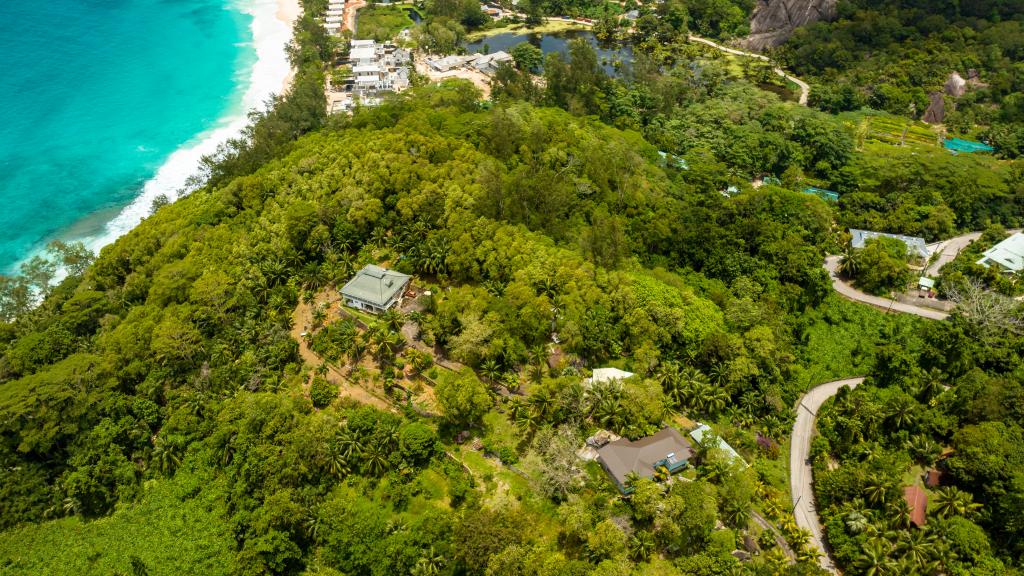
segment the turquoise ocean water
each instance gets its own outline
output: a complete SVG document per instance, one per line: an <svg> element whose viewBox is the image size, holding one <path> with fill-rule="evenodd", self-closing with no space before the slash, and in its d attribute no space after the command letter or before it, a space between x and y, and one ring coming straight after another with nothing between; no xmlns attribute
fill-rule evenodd
<svg viewBox="0 0 1024 576"><path fill-rule="evenodd" d="M240 91L244 91L256 55L251 45L251 17L233 8L224 0L9 0L0 2L0 273L5 273L51 238L83 238L98 234L112 217L139 194L144 184L175 151L219 124L225 116L240 113Z"/></svg>

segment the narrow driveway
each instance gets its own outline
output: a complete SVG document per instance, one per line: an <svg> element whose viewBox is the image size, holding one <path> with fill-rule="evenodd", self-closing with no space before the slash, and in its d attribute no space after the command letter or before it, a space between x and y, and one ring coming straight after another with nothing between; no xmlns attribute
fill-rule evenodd
<svg viewBox="0 0 1024 576"><path fill-rule="evenodd" d="M864 377L858 377L830 382L817 386L804 395L797 407L797 415L793 430L790 451L790 486L795 518L797 525L808 530L812 535L811 542L823 552L819 560L823 568L835 573L835 565L825 551L822 529L815 505L812 487L813 480L811 467L809 463L811 441L814 433L816 416L819 409L824 402L833 396L844 386L855 387L864 381Z"/></svg>
<svg viewBox="0 0 1024 576"><path fill-rule="evenodd" d="M725 53L758 59L767 62L771 62L770 58L761 54L753 53L727 47L705 38L694 35L689 35L688 40L694 42L702 43ZM798 85L800 89L799 104L806 106L808 101L809 89L809 85L798 78L791 75L778 66L773 68L774 73Z"/></svg>
<svg viewBox="0 0 1024 576"><path fill-rule="evenodd" d="M932 277L937 276L942 266L954 260L961 250L977 239L981 236L981 232L973 232L945 240L929 246L933 254L938 253L938 258L925 271L925 275Z"/></svg>
<svg viewBox="0 0 1024 576"><path fill-rule="evenodd" d="M846 298L875 306L881 309L910 314L933 320L945 320L950 314L938 310L905 304L892 299L870 295L859 290L840 278L839 273L839 266L842 256L835 255L826 257L824 267L829 273L833 287L837 292Z"/></svg>

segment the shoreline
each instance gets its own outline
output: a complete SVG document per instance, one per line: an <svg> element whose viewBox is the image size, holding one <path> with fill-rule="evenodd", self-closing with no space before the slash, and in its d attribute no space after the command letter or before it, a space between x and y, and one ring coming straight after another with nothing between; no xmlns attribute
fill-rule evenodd
<svg viewBox="0 0 1024 576"><path fill-rule="evenodd" d="M289 41L292 37L292 33L296 22L301 16L302 12L302 7L299 0L277 0L278 8L276 18L287 27L289 35ZM290 66L287 74L283 80L281 88L277 96L282 96L288 93L294 81L296 73L296 69Z"/></svg>
<svg viewBox="0 0 1024 576"><path fill-rule="evenodd" d="M251 17L248 38L243 40L256 53L246 80L239 85L236 102L215 124L184 143L168 156L152 176L145 181L132 201L118 208L110 208L84 215L64 229L58 231L27 254L14 268L45 251L45 244L54 239L81 242L95 254L129 232L149 216L153 200L162 195L173 201L191 192L188 180L199 172L202 157L216 153L219 146L230 139L238 136L249 123L248 114L252 109L262 109L271 95L284 95L290 89L295 74L284 48L292 39L294 23L301 14L300 0L232 0L224 7ZM95 231L80 237L74 231L85 232L86 227ZM59 271L56 281L63 279L64 271ZM100 216L107 216L106 221L100 224Z"/></svg>

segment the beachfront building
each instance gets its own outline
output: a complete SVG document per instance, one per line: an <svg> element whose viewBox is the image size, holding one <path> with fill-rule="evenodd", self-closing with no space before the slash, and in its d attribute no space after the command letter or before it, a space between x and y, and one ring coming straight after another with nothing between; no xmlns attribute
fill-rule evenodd
<svg viewBox="0 0 1024 576"><path fill-rule="evenodd" d="M409 51L388 43L377 43L373 40L351 40L349 57L352 73L352 84L351 89L353 96L362 100L364 105L377 101L377 96L383 92L399 92L409 87L409 75L408 66L411 61L411 55Z"/></svg>
<svg viewBox="0 0 1024 576"><path fill-rule="evenodd" d="M863 248L868 240L880 237L887 237L897 239L904 243L907 249L907 253L911 260L924 262L929 258L930 253L923 238L873 231L850 229L851 239L851 247L857 249Z"/></svg>
<svg viewBox="0 0 1024 576"><path fill-rule="evenodd" d="M323 16L323 27L328 34L334 36L341 36L344 25L344 16L345 0L331 0Z"/></svg>
<svg viewBox="0 0 1024 576"><path fill-rule="evenodd" d="M642 478L654 478L659 471L667 476L684 469L694 454L691 444L675 428L667 427L653 435L633 441L623 437L596 447L598 461L613 480L621 493L626 494L632 493L632 488L628 486L629 478L632 474Z"/></svg>
<svg viewBox="0 0 1024 576"><path fill-rule="evenodd" d="M373 313L379 313L390 309L399 303L411 279L410 276L374 265L367 265L356 274L340 291L346 306Z"/></svg>
<svg viewBox="0 0 1024 576"><path fill-rule="evenodd" d="M987 267L996 269L1004 273L1018 273L1024 270L1024 234L1018 232L985 251L981 259L977 261L977 264Z"/></svg>

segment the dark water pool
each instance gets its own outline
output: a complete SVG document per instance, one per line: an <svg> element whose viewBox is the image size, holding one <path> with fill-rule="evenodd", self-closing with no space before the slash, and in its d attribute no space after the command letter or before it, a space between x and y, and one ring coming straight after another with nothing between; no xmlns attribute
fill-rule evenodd
<svg viewBox="0 0 1024 576"><path fill-rule="evenodd" d="M480 40L464 44L467 53L493 52L500 51L510 52L512 48L523 42L527 42L539 48L545 55L552 52L560 52L567 57L569 50L569 42L575 39L585 39L597 52L599 63L609 75L618 76L623 68L616 66L616 62L626 66L633 61L633 55L632 48L628 45L611 47L602 47L592 32L584 30L571 30L562 32L544 34L534 33L504 33L486 37Z"/></svg>

